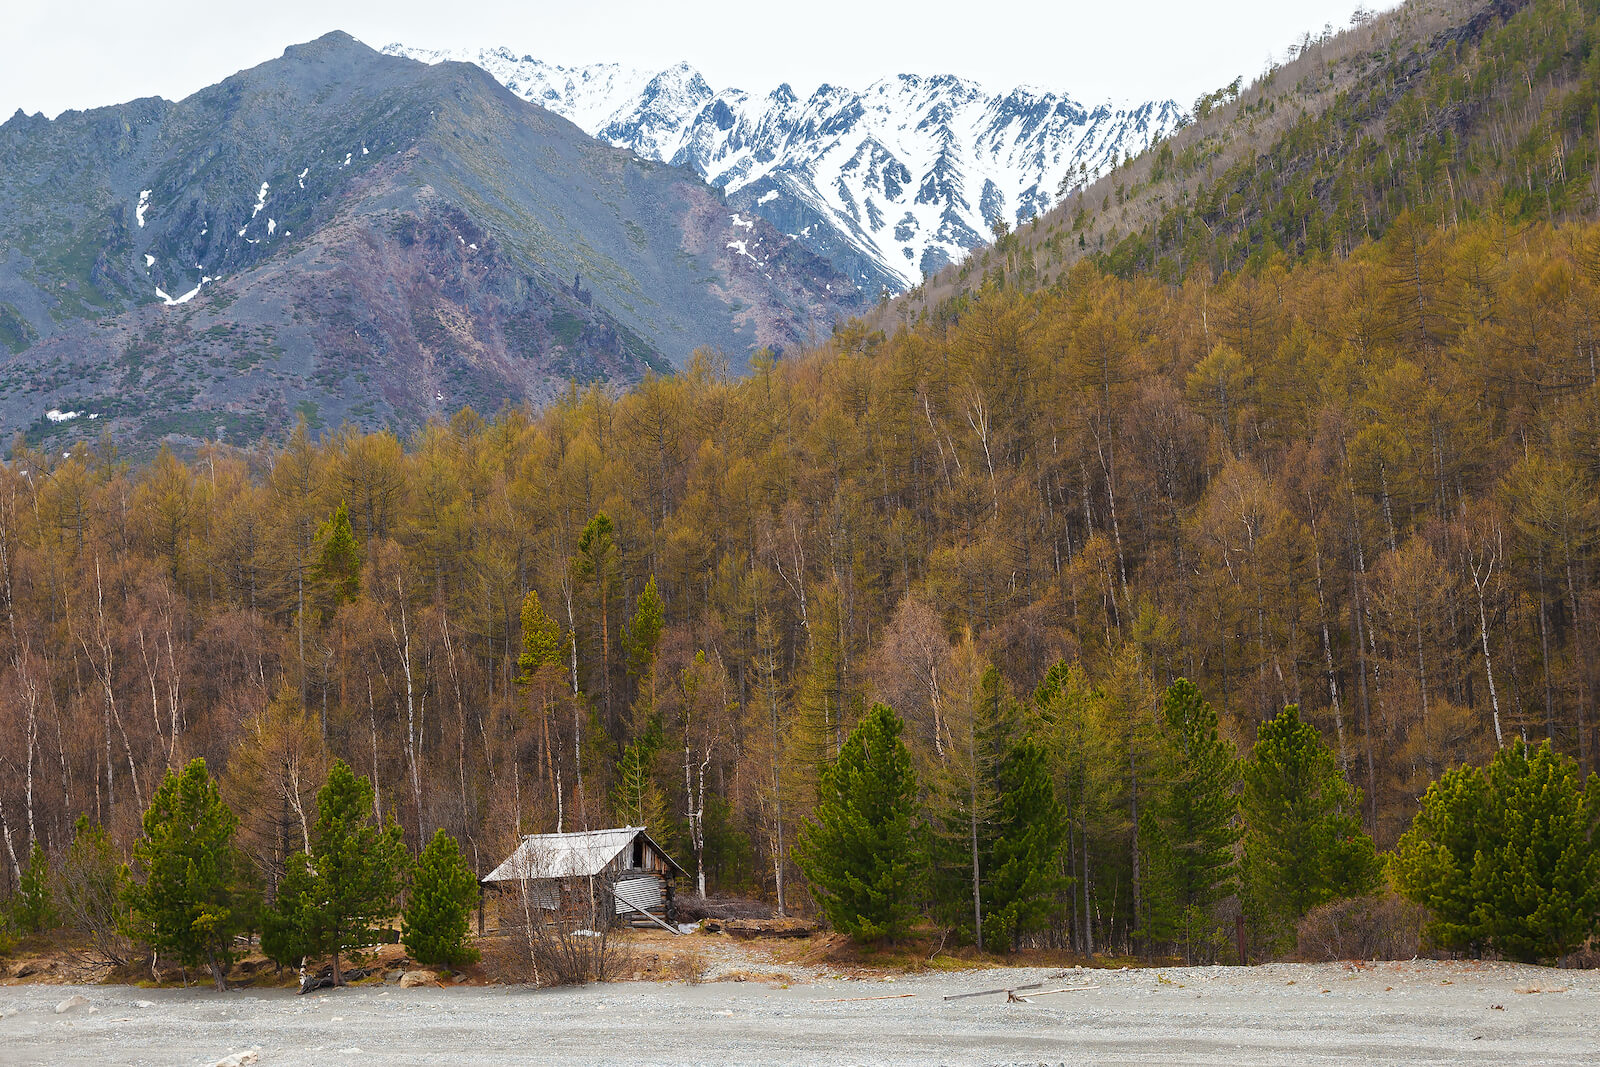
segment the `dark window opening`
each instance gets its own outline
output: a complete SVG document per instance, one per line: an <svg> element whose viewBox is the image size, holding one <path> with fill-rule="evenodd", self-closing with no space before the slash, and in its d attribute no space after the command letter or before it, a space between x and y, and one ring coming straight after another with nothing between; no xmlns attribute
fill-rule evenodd
<svg viewBox="0 0 1600 1067"><path fill-rule="evenodd" d="M632 867L636 868L640 868L644 866L644 842L642 837L636 837L633 842L633 850Z"/></svg>

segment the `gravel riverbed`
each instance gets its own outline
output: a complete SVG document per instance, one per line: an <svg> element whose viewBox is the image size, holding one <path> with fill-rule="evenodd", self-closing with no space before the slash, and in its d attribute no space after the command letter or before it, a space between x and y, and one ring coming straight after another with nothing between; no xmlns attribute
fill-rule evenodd
<svg viewBox="0 0 1600 1067"><path fill-rule="evenodd" d="M287 990L202 991L101 986L0 986L0 1064L209 1064L255 1050L258 1064L713 1064L1058 1064L1088 1061L1178 1064L1384 1064L1509 1063L1594 1064L1600 1061L1600 971L1562 971L1495 963L1411 961L1407 962L1112 971L1011 969L853 979L793 975L793 981L631 982L553 990L503 986L438 988L354 987L299 996ZM1001 995L944 1001L945 994L1043 981L1045 989L1094 985L1018 1004ZM55 1011L74 995L87 1002Z"/></svg>

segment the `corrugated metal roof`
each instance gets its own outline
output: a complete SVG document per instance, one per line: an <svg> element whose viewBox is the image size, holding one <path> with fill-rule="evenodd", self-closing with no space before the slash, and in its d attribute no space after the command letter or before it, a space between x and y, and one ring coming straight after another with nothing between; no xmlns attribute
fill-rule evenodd
<svg viewBox="0 0 1600 1067"><path fill-rule="evenodd" d="M623 827L580 832L527 835L508 859L483 878L483 882L496 882L591 876L603 872L637 836L646 832L643 827ZM656 846L656 850L676 869L677 865Z"/></svg>

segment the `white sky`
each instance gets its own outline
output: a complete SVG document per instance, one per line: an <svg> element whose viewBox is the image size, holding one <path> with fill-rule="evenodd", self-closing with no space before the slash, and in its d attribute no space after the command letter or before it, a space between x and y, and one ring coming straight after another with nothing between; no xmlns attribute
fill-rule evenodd
<svg viewBox="0 0 1600 1067"><path fill-rule="evenodd" d="M1183 104L1239 74L1253 76L1305 31L1345 25L1358 0L964 0L741 0L559 0L299 0L132 3L127 0L0 0L0 20L6 43L0 69L0 122L19 108L52 116L68 108L89 108L155 94L177 100L236 71L277 56L288 46L339 28L378 48L392 41L431 48L500 46L565 64L608 61L658 70L682 59L699 68L715 89L736 86L756 92L786 80L803 95L823 80L854 87L899 72L956 73L998 88L1024 83L1069 93L1080 100L1174 98ZM1366 0L1371 9L1394 7L1398 0Z"/></svg>

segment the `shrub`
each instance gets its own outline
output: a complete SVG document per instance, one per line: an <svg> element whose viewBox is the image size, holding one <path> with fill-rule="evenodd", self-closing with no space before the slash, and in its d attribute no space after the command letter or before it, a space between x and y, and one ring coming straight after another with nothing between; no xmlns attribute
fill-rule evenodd
<svg viewBox="0 0 1600 1067"><path fill-rule="evenodd" d="M514 980L542 986L575 985L614 979L630 962L625 947L611 936L613 915L608 910L609 895L588 878L569 878L554 886L530 879L507 883L508 894L501 907L501 928L510 951L493 961L494 969L510 975Z"/></svg>
<svg viewBox="0 0 1600 1067"><path fill-rule="evenodd" d="M65 926L86 947L75 954L89 963L121 966L131 958L133 947L123 932L127 924L127 911L123 904L122 890L127 878L127 869L118 862L114 847L104 827L82 814L75 825L74 838L63 858L58 878L60 908Z"/></svg>
<svg viewBox="0 0 1600 1067"><path fill-rule="evenodd" d="M1408 959L1417 954L1426 910L1392 893L1334 901L1314 908L1297 924L1297 954L1302 959L1313 962L1343 960Z"/></svg>

